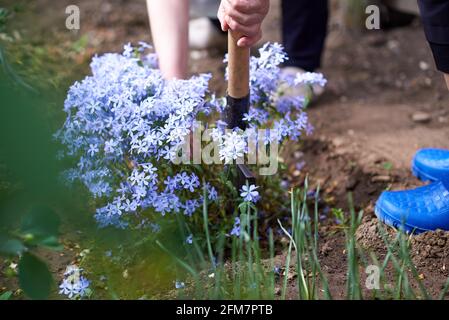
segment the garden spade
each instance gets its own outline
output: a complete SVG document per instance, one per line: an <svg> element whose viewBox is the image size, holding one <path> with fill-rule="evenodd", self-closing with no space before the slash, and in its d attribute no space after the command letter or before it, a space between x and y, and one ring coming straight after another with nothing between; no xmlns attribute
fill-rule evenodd
<svg viewBox="0 0 449 320"><path fill-rule="evenodd" d="M237 127L243 130L247 129L244 119L244 114L248 112L249 108L250 94L250 69L249 65L250 59L250 49L238 47L237 42L241 35L230 30L228 33L228 80L227 103L225 118L228 128L232 129ZM239 190L241 186L247 183L251 184L255 184L255 176L245 164L237 164L237 176L234 182L235 187Z"/></svg>

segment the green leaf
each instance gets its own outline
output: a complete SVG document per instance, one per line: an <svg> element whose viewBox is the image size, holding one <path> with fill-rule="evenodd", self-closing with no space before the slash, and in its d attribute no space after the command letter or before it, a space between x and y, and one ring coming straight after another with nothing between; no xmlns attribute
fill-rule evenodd
<svg viewBox="0 0 449 320"><path fill-rule="evenodd" d="M240 210L240 212L243 216L247 211L247 206L248 206L247 202L242 202L238 207Z"/></svg>
<svg viewBox="0 0 449 320"><path fill-rule="evenodd" d="M0 301L9 300L11 297L13 293L11 292L13 291L8 291L4 292L4 293L0 295Z"/></svg>
<svg viewBox="0 0 449 320"><path fill-rule="evenodd" d="M237 195L237 190L232 182L228 180L226 183L226 185L230 191L230 193L231 191L233 195Z"/></svg>
<svg viewBox="0 0 449 320"><path fill-rule="evenodd" d="M6 256L16 256L21 254L26 248L20 240L14 239L8 239L0 242L0 254Z"/></svg>
<svg viewBox="0 0 449 320"><path fill-rule="evenodd" d="M46 238L40 239L36 239L39 240L35 243L40 245L56 251L59 251L63 249L63 247L59 242L58 238L53 236L51 236Z"/></svg>
<svg viewBox="0 0 449 320"><path fill-rule="evenodd" d="M24 253L19 262L19 282L21 287L26 295L32 299L40 300L48 298L51 288L53 284L53 279L51 274L46 264L32 254Z"/></svg>
<svg viewBox="0 0 449 320"><path fill-rule="evenodd" d="M204 175L204 172L203 168L199 165L193 165L196 170L201 174L199 175Z"/></svg>
<svg viewBox="0 0 449 320"><path fill-rule="evenodd" d="M89 42L89 38L87 34L81 36L81 38L72 44L72 49L78 53L79 53L83 52L86 48Z"/></svg>
<svg viewBox="0 0 449 320"><path fill-rule="evenodd" d="M57 237L60 224L60 219L50 208L42 207L36 207L31 210L28 214L23 217L21 228L21 232L27 236L31 240L34 238L45 239L51 237Z"/></svg>
<svg viewBox="0 0 449 320"><path fill-rule="evenodd" d="M382 166L385 170L389 171L393 169L393 164L390 162L384 162L382 165Z"/></svg>

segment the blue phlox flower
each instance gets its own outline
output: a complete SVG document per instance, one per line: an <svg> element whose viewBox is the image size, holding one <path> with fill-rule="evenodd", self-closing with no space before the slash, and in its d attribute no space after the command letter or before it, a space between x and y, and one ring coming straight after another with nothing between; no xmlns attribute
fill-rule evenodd
<svg viewBox="0 0 449 320"><path fill-rule="evenodd" d="M196 176L193 172L189 177L189 179L185 180L183 184L184 189L188 189L190 192L194 192L200 185L200 182L198 176Z"/></svg>
<svg viewBox="0 0 449 320"><path fill-rule="evenodd" d="M254 185L243 185L241 191L240 195L244 200L245 201L251 202L255 202L258 200L259 196L259 192L257 191L258 187Z"/></svg>
<svg viewBox="0 0 449 320"><path fill-rule="evenodd" d="M201 206L202 201L198 201L197 199L190 199L192 200L187 200L183 206L184 210L184 214L187 216L192 216L195 211Z"/></svg>
<svg viewBox="0 0 449 320"><path fill-rule="evenodd" d="M218 196L218 192L217 191L210 183L206 182L205 187L206 185L207 196L208 200L213 201L217 200Z"/></svg>
<svg viewBox="0 0 449 320"><path fill-rule="evenodd" d="M301 85L305 84L312 85L316 84L324 87L326 85L327 81L324 77L324 75L320 73L316 73L306 72L304 73L298 73L298 74L295 80L295 84L297 85Z"/></svg>
<svg viewBox="0 0 449 320"><path fill-rule="evenodd" d="M65 172L63 177L69 182L80 181L101 205L96 209L95 217L100 227L112 226L125 229L137 216L143 221L148 217L146 213L163 214L182 212L190 217L202 204L202 184L199 177L193 173L191 167L176 167L171 161L178 157L180 148L195 128L195 121L214 112L223 113L227 107L225 98L209 93L210 74L203 74L184 80L165 80L157 65L156 54L146 54L150 46L140 42L136 48L127 43L122 54L109 53L93 57L90 67L92 74L73 84L69 90L63 107L67 117L62 127L54 136L65 146L60 156L75 158L76 165ZM304 132L310 134L312 130L307 114L303 113L304 97L283 97L280 87L288 81L282 78L280 66L287 58L281 44L265 44L259 51L259 57L250 57L251 106L244 118L250 129L247 133L237 130L226 132L227 124L220 120L210 121L211 139L218 145L220 160L230 163L248 153L248 139L257 136L257 128L269 129L263 139L263 143L281 142L287 139L299 139ZM317 74L304 74L294 78L294 84L325 84L324 76ZM208 200L213 201L218 198L217 189L206 182ZM244 197L256 202L255 189ZM210 181L215 181L214 171Z"/></svg>
<svg viewBox="0 0 449 320"><path fill-rule="evenodd" d="M175 177L171 177L169 176L165 179L164 183L166 186L166 191L173 193L173 192L179 188L179 181L175 175Z"/></svg>
<svg viewBox="0 0 449 320"><path fill-rule="evenodd" d="M175 284L175 288L178 289L184 289L185 287L185 283L181 281L176 281Z"/></svg>
<svg viewBox="0 0 449 320"><path fill-rule="evenodd" d="M95 144L90 144L89 147L88 151L87 151L90 156L93 157L97 152L98 154L99 149L97 145Z"/></svg>
<svg viewBox="0 0 449 320"><path fill-rule="evenodd" d="M232 229L230 233L231 236L234 236L239 237L240 235L240 218L238 217L236 217L234 221L234 224Z"/></svg>
<svg viewBox="0 0 449 320"><path fill-rule="evenodd" d="M59 287L59 293L65 295L70 299L75 298L80 298L84 297L87 293L90 284L89 280L82 275L83 271L84 270L74 265L69 265L64 273L64 277Z"/></svg>

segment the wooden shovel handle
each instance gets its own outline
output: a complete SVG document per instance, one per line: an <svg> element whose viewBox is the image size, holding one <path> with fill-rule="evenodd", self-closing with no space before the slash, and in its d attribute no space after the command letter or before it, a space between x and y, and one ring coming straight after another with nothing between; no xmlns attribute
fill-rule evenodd
<svg viewBox="0 0 449 320"><path fill-rule="evenodd" d="M249 84L249 72L250 48L242 48L237 46L237 42L241 37L241 35L230 30L229 29L228 36L228 95L235 99L239 99L244 98L248 96L250 91Z"/></svg>

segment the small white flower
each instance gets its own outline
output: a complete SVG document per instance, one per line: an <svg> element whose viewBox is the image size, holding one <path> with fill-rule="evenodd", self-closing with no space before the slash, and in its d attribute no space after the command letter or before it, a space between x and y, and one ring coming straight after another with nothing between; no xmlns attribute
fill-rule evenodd
<svg viewBox="0 0 449 320"><path fill-rule="evenodd" d="M235 132L227 133L223 141L223 142L220 146L220 150L219 152L220 156L220 160L225 161L225 163L230 163L235 160L244 156L246 148L246 143L243 136L237 132L233 131Z"/></svg>
<svg viewBox="0 0 449 320"><path fill-rule="evenodd" d="M307 72L303 73L298 73L295 79L295 85L301 85L306 84L311 85L315 84L319 85L323 87L326 85L327 81L321 73L316 73Z"/></svg>

